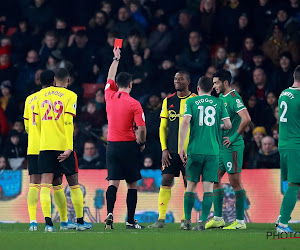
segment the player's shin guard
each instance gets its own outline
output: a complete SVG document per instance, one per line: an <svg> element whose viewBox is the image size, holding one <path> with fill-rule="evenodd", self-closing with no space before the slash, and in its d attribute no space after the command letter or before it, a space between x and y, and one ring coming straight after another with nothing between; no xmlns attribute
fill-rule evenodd
<svg viewBox="0 0 300 250"><path fill-rule="evenodd" d="M300 186L291 184L289 184L284 196L281 207L281 214L280 223L284 224L288 224L288 222L290 219L291 214L294 208L297 201L298 191L299 193Z"/></svg>
<svg viewBox="0 0 300 250"><path fill-rule="evenodd" d="M235 200L236 206L236 219L239 220L244 220L244 211L245 203L246 193L244 189L243 190L237 191L235 191L236 201Z"/></svg>
<svg viewBox="0 0 300 250"><path fill-rule="evenodd" d="M45 218L49 218L48 221L48 223L46 219L46 223L51 226L51 222L50 224L51 218L51 197L50 195L52 184L48 184L42 183L41 186L40 198L40 202L42 207L43 214Z"/></svg>
<svg viewBox="0 0 300 250"><path fill-rule="evenodd" d="M36 222L36 215L38 199L38 191L39 193L40 184L29 183L29 189L27 197L28 210L30 219L30 222Z"/></svg>
<svg viewBox="0 0 300 250"><path fill-rule="evenodd" d="M194 205L195 199L195 193L191 192L185 192L184 198L184 202L185 218L186 220L190 220L191 219L191 215L192 209Z"/></svg>
<svg viewBox="0 0 300 250"><path fill-rule="evenodd" d="M169 200L170 202L171 194L171 187L163 186L160 187L158 202L159 216L159 218L157 219L164 220L165 220L168 206Z"/></svg>
<svg viewBox="0 0 300 250"><path fill-rule="evenodd" d="M63 184L55 186L53 186L54 192L54 198L56 205L57 205L60 217L60 222L66 222L68 221L67 214L67 202L63 188Z"/></svg>
<svg viewBox="0 0 300 250"><path fill-rule="evenodd" d="M127 198L127 219L128 217L127 222L131 224L134 224L134 217L136 208L137 200L137 189L128 189Z"/></svg>
<svg viewBox="0 0 300 250"><path fill-rule="evenodd" d="M223 188L221 189L217 189L213 191L213 196L214 194L213 198L214 208L214 216L221 217L222 217L223 202L224 196L224 190Z"/></svg>
<svg viewBox="0 0 300 250"><path fill-rule="evenodd" d="M202 208L202 212L200 220L204 222L206 222L212 206L213 200L213 193L211 192L205 192L203 196Z"/></svg>
<svg viewBox="0 0 300 250"><path fill-rule="evenodd" d="M112 213L113 213L114 206L116 199L117 187L113 186L115 185L110 185L107 190L106 194L107 208L107 214Z"/></svg>
<svg viewBox="0 0 300 250"><path fill-rule="evenodd" d="M80 188L80 185L72 185L74 186L70 186L71 197L72 203L74 207L77 219L77 223L83 224L83 194Z"/></svg>

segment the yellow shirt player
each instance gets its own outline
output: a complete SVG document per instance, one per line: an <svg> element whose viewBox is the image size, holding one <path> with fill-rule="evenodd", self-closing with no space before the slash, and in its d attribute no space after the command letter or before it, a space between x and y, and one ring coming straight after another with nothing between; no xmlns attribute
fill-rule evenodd
<svg viewBox="0 0 300 250"><path fill-rule="evenodd" d="M157 222L147 227L150 228L165 228L165 222L166 214L171 196L171 187L174 177L179 177L181 171L186 187L186 176L185 169L179 155L179 149L180 129L185 111L185 104L187 99L197 95L189 92L190 80L190 76L188 72L180 71L174 75L174 84L176 92L164 99L161 113L160 134L160 139L162 151L162 180L160 189L158 202L159 216ZM181 228L184 224L184 212L181 222ZM185 144L185 150L188 146L188 135Z"/></svg>
<svg viewBox="0 0 300 250"><path fill-rule="evenodd" d="M30 177L30 181L28 195L27 197L28 209L30 220L30 224L29 231L37 231L37 224L36 215L38 198L38 194L40 186L41 179L41 175L38 168L38 160L40 149L40 131L38 128L36 118L34 111L40 92L36 92L27 97L26 102L25 100L24 115L23 114L25 129L28 135L28 143L27 156L28 168ZM55 184L53 184L54 194L55 203L57 204L61 222L60 229L62 230L75 229L76 225L68 221L67 214L67 205L62 183L62 179L58 178ZM46 88L53 85L55 73L50 70L46 70L41 73L40 78L42 88Z"/></svg>
<svg viewBox="0 0 300 250"><path fill-rule="evenodd" d="M92 224L83 221L83 195L78 182L78 166L76 154L73 150L73 118L76 114L77 95L73 92L66 89L70 81L69 73L67 69L59 68L55 75L55 86L42 89L37 100L37 104L34 109L37 126L40 132L40 141L39 170L42 174L41 181L41 185L40 200L46 223L45 232L55 232L51 218L51 201L50 192L53 181L55 184L54 176L60 173L65 174L71 191L71 198L75 211L77 219L76 229L80 231L90 229Z"/></svg>

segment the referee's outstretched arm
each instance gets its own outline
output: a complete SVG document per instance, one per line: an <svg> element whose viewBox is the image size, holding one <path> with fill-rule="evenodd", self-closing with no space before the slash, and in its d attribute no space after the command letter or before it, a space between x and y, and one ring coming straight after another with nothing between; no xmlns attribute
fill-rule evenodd
<svg viewBox="0 0 300 250"><path fill-rule="evenodd" d="M120 51L119 47L113 49L114 56L113 60L114 59L109 69L107 80L111 79L115 81L115 79L119 63L121 51Z"/></svg>

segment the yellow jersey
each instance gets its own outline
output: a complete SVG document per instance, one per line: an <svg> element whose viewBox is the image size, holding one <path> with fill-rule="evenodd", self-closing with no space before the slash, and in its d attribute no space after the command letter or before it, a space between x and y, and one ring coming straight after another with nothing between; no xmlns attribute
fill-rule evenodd
<svg viewBox="0 0 300 250"><path fill-rule="evenodd" d="M27 155L37 155L39 154L40 146L40 132L37 126L36 121L36 115L34 114L34 110L37 103L37 100L39 95L39 91L33 94L32 94L26 98L23 117L24 121L25 129L28 135L28 142Z"/></svg>
<svg viewBox="0 0 300 250"><path fill-rule="evenodd" d="M77 96L74 92L62 87L58 87L52 86L41 90L39 96L37 100L37 104L34 109L34 112L38 121L37 124L40 131L40 151L51 150L60 151L64 151L68 149L73 150L73 119L76 115L77 100Z"/></svg>

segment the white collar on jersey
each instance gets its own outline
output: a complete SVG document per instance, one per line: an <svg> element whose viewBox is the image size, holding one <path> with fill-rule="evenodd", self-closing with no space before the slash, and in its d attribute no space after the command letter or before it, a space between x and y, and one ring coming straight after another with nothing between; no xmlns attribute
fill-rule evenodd
<svg viewBox="0 0 300 250"><path fill-rule="evenodd" d="M289 87L289 89L295 89L300 90L300 88L293 87Z"/></svg>
<svg viewBox="0 0 300 250"><path fill-rule="evenodd" d="M225 95L222 96L225 97L231 93L232 92L236 90L234 89L233 88L230 92Z"/></svg>

